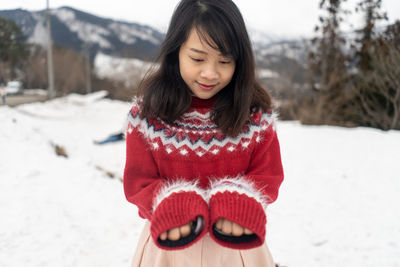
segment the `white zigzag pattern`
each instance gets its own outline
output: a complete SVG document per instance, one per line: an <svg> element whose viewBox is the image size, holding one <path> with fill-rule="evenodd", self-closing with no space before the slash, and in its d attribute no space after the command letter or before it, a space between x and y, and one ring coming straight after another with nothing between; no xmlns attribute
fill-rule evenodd
<svg viewBox="0 0 400 267"><path fill-rule="evenodd" d="M138 130L153 142L156 139L160 139L164 146L171 145L178 149L186 145L193 150L196 150L200 148L204 150L209 151L213 146L217 146L223 148L229 143L233 144L238 146L241 141L245 139L251 139L255 133L260 133L263 131L267 130L269 126L273 125L275 128L274 122L276 118L276 114L265 114L265 112L262 116L260 126L256 125L250 125L248 133L243 133L235 138L227 137L220 141L218 139L214 139L208 144L204 142L200 139L194 145L186 138L178 142L174 137L170 138L166 138L162 131L158 132L154 130L154 126L148 127L146 120L141 120L138 115L135 119L130 113L129 117L129 121L132 126L138 128ZM244 142L243 145L246 148L249 144L249 142Z"/></svg>
<svg viewBox="0 0 400 267"><path fill-rule="evenodd" d="M197 111L193 111L191 112L185 113L182 117L182 118L187 119L193 118L205 121L207 121L211 118L210 117L211 112L201 113Z"/></svg>
<svg viewBox="0 0 400 267"><path fill-rule="evenodd" d="M195 132L201 131L199 132L204 131L216 132L217 127L215 124L209 123L207 125L203 124L200 127L198 124L186 122L178 121L180 122L175 122L179 125L183 125L184 128L180 128L175 126L167 126L165 127L179 131L197 131ZM188 129L186 128L190 128L190 130Z"/></svg>

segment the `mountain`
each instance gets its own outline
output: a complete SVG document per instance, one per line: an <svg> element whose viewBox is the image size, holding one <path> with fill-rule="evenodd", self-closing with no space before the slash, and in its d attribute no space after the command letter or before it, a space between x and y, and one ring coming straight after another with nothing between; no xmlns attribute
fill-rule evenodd
<svg viewBox="0 0 400 267"><path fill-rule="evenodd" d="M51 28L53 41L55 45L67 47L79 52L88 45L91 59L95 63L97 55L109 55L119 60L123 58L135 58L144 61L150 61L155 58L165 34L149 26L103 18L69 7L62 7L51 10ZM275 78L294 66L298 77L304 72L304 64L307 52L307 43L301 40L284 40L279 37L251 28L249 32L255 51L257 65L260 70L260 78L265 79ZM46 10L34 11L29 11L21 9L14 10L0 10L0 16L15 21L21 28L23 32L27 37L27 42L47 46ZM114 75L112 70L110 75Z"/></svg>
<svg viewBox="0 0 400 267"><path fill-rule="evenodd" d="M155 29L151 27L134 23L124 22L100 17L69 7L62 7L51 10L51 28L53 43L56 45L68 47L76 51L82 51L88 44L92 59L99 52L111 55L130 57L146 60L154 58L163 39L164 35ZM40 44L45 46L47 42L46 23L46 11L29 11L21 9L0 11L0 16L12 20L18 24L27 38L27 43L33 43Z"/></svg>

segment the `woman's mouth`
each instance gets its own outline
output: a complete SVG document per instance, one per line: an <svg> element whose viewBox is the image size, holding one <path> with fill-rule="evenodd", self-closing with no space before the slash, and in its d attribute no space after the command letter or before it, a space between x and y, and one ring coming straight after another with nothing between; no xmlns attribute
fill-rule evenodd
<svg viewBox="0 0 400 267"><path fill-rule="evenodd" d="M204 84L197 82L199 85L201 89L205 90L209 90L213 89L216 85L217 84L210 85Z"/></svg>

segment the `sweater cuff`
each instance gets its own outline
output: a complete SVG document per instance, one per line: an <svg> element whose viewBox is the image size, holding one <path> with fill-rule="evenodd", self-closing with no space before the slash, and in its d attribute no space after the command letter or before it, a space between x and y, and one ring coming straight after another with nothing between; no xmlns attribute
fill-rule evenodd
<svg viewBox="0 0 400 267"><path fill-rule="evenodd" d="M204 199L204 191L198 188L196 183L191 183L183 181L178 181L173 183L169 183L160 190L155 199L154 206L154 212L152 218L150 231L155 244L160 248L167 250L171 250L182 249L190 246L202 238L206 233L208 228L209 214L207 202ZM184 238L175 242L162 242L158 237L164 232L173 228L182 226L191 222L194 222L203 227L193 235L193 232L188 238ZM199 217L202 219L202 223L199 224Z"/></svg>
<svg viewBox="0 0 400 267"><path fill-rule="evenodd" d="M213 184L209 195L210 219L210 228L209 233L214 240L221 245L229 248L238 249L251 249L262 245L265 241L266 223L266 217L265 210L267 203L266 199L255 187L253 183L243 178L225 178ZM224 236L215 231L215 223L222 218L227 219L253 231L255 235L237 237L229 236Z"/></svg>

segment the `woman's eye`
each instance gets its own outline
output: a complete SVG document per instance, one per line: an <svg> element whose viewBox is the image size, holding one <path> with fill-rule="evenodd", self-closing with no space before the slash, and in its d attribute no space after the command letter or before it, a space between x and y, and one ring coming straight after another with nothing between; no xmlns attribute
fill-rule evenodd
<svg viewBox="0 0 400 267"><path fill-rule="evenodd" d="M232 62L230 61L220 61L221 64L230 64Z"/></svg>
<svg viewBox="0 0 400 267"><path fill-rule="evenodd" d="M190 57L193 61L197 62L201 62L204 60L201 59Z"/></svg>

